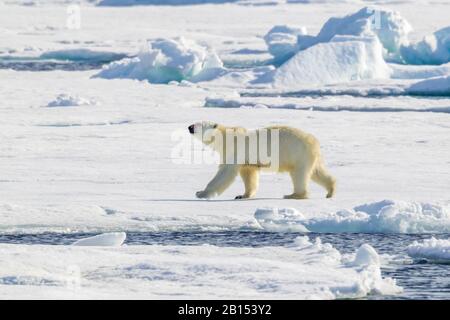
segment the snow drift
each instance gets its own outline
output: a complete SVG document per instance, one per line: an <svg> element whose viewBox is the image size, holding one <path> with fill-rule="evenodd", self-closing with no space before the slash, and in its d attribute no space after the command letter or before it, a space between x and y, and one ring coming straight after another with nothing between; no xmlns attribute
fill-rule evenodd
<svg viewBox="0 0 450 320"><path fill-rule="evenodd" d="M86 106L97 105L98 103L96 100L85 98L79 96L75 96L67 94L59 94L56 98L55 100L50 101L47 105L47 107L61 107L82 106Z"/></svg>
<svg viewBox="0 0 450 320"><path fill-rule="evenodd" d="M424 80L416 83L412 85L407 89L408 93L418 95L435 95L450 96L450 76L445 76L443 77L437 77Z"/></svg>
<svg viewBox="0 0 450 320"><path fill-rule="evenodd" d="M450 240L441 239L437 239L433 237L432 238L424 240L420 242L415 241L414 243L408 246L407 251L411 257L416 258L424 259L436 262L441 262L450 263Z"/></svg>
<svg viewBox="0 0 450 320"><path fill-rule="evenodd" d="M149 42L149 48L139 53L137 57L133 58L128 58L114 62L104 67L95 77L110 79L117 78L128 78L140 80L147 80L152 83L167 83L171 81L177 81L188 80L192 82L205 81L210 80L222 74L224 70L222 62L215 52L190 40L181 37L174 39L159 39Z"/></svg>
<svg viewBox="0 0 450 320"><path fill-rule="evenodd" d="M351 210L342 210L335 213L315 218L306 219L294 209L287 209L269 208L257 209L255 213L255 219L262 228L269 231L278 231L290 232L293 230L306 231L326 233L335 233L344 232L357 233L361 232L366 233L446 233L450 232L450 208L446 206L435 205L427 203L408 202L400 201L386 200L357 206Z"/></svg>

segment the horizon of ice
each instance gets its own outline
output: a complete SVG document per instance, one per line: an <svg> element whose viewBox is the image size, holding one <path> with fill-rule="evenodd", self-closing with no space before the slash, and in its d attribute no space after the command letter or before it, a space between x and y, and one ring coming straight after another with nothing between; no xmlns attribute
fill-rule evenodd
<svg viewBox="0 0 450 320"><path fill-rule="evenodd" d="M110 233L105 233L90 237L80 239L76 241L71 245L75 246L101 246L114 247L118 247L122 245L126 239L126 232L112 232Z"/></svg>
<svg viewBox="0 0 450 320"><path fill-rule="evenodd" d="M387 200L365 204L357 206L350 210L340 210L335 213L315 218L305 219L303 215L293 208L286 209L270 208L257 209L254 215L257 222L263 230L279 232L292 232L292 225L299 230L303 228L307 230L299 232L336 233L346 232L351 233L446 233L450 232L450 208L447 206L442 206L435 204Z"/></svg>
<svg viewBox="0 0 450 320"><path fill-rule="evenodd" d="M127 58L113 62L107 65L98 73L94 77L110 79L119 78L127 78L141 80L146 80L152 83L168 83L172 81L176 81L180 82L186 80L193 82L207 81L215 78L222 74L225 70L222 62L215 52L191 40L181 37L173 39L159 39L149 42L146 50L140 52L136 58Z"/></svg>
<svg viewBox="0 0 450 320"><path fill-rule="evenodd" d="M359 112L423 112L446 113L450 113L450 106L445 104L437 106L397 106L393 105L391 106L361 105L355 104L331 105L327 104L323 105L313 105L291 102L281 103L277 102L271 103L267 101L262 102L258 101L250 101L247 99L235 98L225 99L227 98L205 97L204 107L209 108L233 108L254 109L258 108L271 109L286 109L303 110L327 112L338 112L342 111ZM334 96L341 95L341 96L350 95L354 97L369 97L373 95L377 97L391 95L395 96L408 94L408 87L397 89L396 88L380 90L362 88L361 90L353 89L354 90L340 89L324 89L320 88L316 90L312 89L303 90L298 92L299 94L310 95L325 95L329 94ZM417 96L424 95L434 95L432 86L429 91L423 91L422 93L411 91L411 95ZM444 93L440 92L435 94L441 95Z"/></svg>
<svg viewBox="0 0 450 320"><path fill-rule="evenodd" d="M424 259L436 262L450 263L450 239L437 239L433 237L419 242L415 241L407 247L407 254L413 258L420 259Z"/></svg>

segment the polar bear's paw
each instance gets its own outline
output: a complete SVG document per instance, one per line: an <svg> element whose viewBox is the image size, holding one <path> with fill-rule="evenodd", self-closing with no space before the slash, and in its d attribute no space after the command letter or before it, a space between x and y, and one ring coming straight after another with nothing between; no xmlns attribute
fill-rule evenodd
<svg viewBox="0 0 450 320"><path fill-rule="evenodd" d="M286 195L285 194L284 199L307 199L308 197L307 193L302 193L300 194L296 193L292 193L294 194Z"/></svg>
<svg viewBox="0 0 450 320"><path fill-rule="evenodd" d="M204 191L200 191L196 192L196 197L200 199L208 199L212 197L212 196L209 192L202 190Z"/></svg>

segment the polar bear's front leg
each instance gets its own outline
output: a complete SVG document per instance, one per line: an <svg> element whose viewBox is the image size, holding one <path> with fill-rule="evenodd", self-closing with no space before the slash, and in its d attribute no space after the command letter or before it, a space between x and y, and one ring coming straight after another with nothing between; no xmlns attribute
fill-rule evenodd
<svg viewBox="0 0 450 320"><path fill-rule="evenodd" d="M223 164L219 166L219 170L216 174L214 178L211 180L203 191L198 191L195 195L199 198L210 198L219 195L227 189L232 183L238 174L239 172L239 166L230 164Z"/></svg>
<svg viewBox="0 0 450 320"><path fill-rule="evenodd" d="M234 199L238 199L253 198L256 193L258 189L259 183L259 171L257 168L253 167L244 167L240 170L240 174L244 183L245 187L245 192L243 195L239 195Z"/></svg>

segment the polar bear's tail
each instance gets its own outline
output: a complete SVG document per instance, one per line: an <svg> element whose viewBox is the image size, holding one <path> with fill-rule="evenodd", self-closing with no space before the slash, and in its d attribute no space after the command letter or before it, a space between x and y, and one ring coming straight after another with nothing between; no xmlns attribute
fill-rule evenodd
<svg viewBox="0 0 450 320"><path fill-rule="evenodd" d="M312 176L312 180L314 181L325 188L328 192L326 197L329 198L333 197L335 193L336 184L336 180L333 176L328 173L322 161L318 161L318 162L313 172Z"/></svg>

